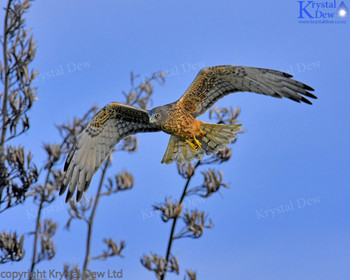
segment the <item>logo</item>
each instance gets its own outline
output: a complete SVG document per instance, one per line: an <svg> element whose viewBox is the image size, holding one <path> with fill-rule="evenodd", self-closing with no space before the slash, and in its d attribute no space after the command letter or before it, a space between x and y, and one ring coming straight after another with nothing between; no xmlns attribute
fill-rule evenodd
<svg viewBox="0 0 350 280"><path fill-rule="evenodd" d="M337 4L337 0L332 1L324 1L320 2L316 1L298 1L298 15L299 23L320 24L345 24L349 11L346 5L343 0L338 6Z"/></svg>
<svg viewBox="0 0 350 280"><path fill-rule="evenodd" d="M339 17L344 18L346 17L349 11L345 4L344 3L343 1L339 6L337 10L337 13Z"/></svg>

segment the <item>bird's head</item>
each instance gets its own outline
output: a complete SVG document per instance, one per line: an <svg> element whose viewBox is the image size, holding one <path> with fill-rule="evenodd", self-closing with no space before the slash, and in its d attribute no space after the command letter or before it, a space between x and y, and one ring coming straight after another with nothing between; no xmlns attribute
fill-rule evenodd
<svg viewBox="0 0 350 280"><path fill-rule="evenodd" d="M168 119L168 114L165 107L163 106L159 106L161 107L157 107L149 111L149 119L150 123L156 124L160 125Z"/></svg>

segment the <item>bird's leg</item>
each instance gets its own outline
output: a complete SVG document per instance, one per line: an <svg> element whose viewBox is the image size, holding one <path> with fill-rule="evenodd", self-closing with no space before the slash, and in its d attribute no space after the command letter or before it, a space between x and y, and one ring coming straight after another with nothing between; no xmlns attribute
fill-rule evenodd
<svg viewBox="0 0 350 280"><path fill-rule="evenodd" d="M197 150L198 149L196 145L189 140L186 140L186 141L192 149Z"/></svg>
<svg viewBox="0 0 350 280"><path fill-rule="evenodd" d="M193 138L195 143L199 149L200 147L201 149L201 143L197 140L195 136Z"/></svg>
<svg viewBox="0 0 350 280"><path fill-rule="evenodd" d="M193 136L194 143L189 140L186 140L186 141L190 146L192 149L197 150L199 149L197 148L201 148L201 143L197 140L195 136Z"/></svg>

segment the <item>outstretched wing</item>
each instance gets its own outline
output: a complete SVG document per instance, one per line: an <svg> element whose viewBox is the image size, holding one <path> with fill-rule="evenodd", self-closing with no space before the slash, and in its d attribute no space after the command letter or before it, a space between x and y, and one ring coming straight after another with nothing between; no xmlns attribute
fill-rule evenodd
<svg viewBox="0 0 350 280"><path fill-rule="evenodd" d="M128 136L140 132L151 132L160 130L154 125L149 123L148 111L134 107L118 103L113 102L101 109L94 117L79 137L76 144L69 153L64 168L65 174L59 195L63 194L69 185L69 188L67 193L66 202L71 198L77 186L77 202L81 199L83 192L87 190L93 175L102 164L118 142Z"/></svg>
<svg viewBox="0 0 350 280"><path fill-rule="evenodd" d="M187 110L191 112L194 117L201 115L217 101L221 98L230 93L237 92L253 92L268 95L279 98L286 97L298 102L303 102L313 104L303 96L314 98L318 98L309 92L315 90L309 86L295 80L291 79L292 75L275 70L259 68L240 66L223 65L221 66L208 67L201 70L183 96L177 101Z"/></svg>

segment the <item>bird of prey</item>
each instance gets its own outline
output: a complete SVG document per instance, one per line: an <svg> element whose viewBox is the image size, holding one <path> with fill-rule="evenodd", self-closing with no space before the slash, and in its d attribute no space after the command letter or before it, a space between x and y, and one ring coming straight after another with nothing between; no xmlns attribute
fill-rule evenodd
<svg viewBox="0 0 350 280"><path fill-rule="evenodd" d="M180 164L202 158L205 154L209 155L220 151L235 138L240 129L240 125L209 124L195 119L201 115L216 102L227 94L237 92L253 92L279 98L286 97L300 103L313 104L303 96L311 98L318 98L311 93L314 89L307 85L292 79L292 75L280 71L268 69L240 66L223 65L203 68L198 74L190 86L180 99L172 103L157 107L149 111L115 102L108 104L97 113L79 137L76 144L70 151L66 160L64 168L65 174L60 191L60 195L64 193L69 185L66 201L70 199L77 188L76 201L80 200L83 192L87 190L94 174L112 151L115 145L127 136L141 132L151 132L162 131L171 135L166 151L161 162L168 164L176 161Z"/></svg>

